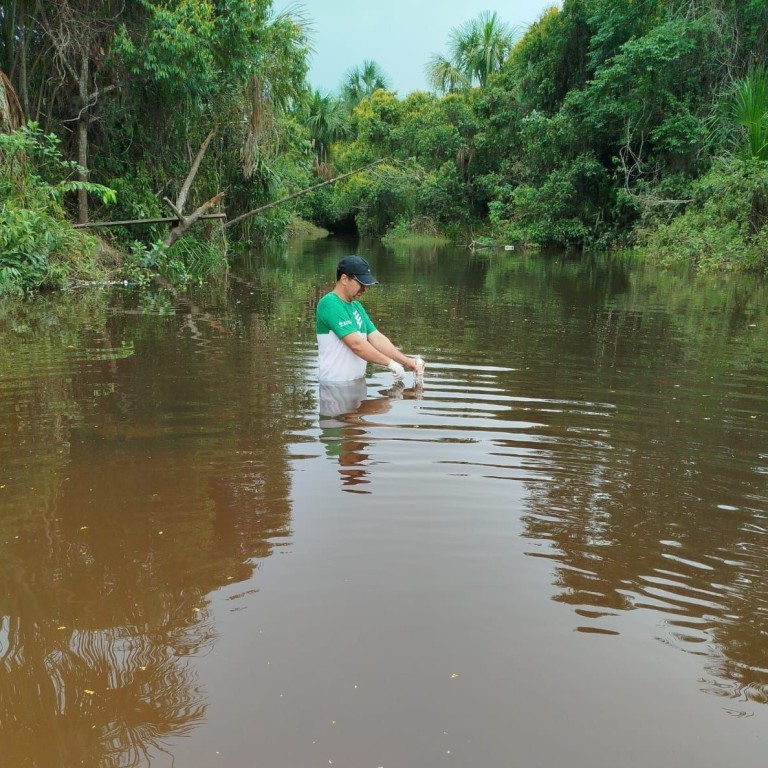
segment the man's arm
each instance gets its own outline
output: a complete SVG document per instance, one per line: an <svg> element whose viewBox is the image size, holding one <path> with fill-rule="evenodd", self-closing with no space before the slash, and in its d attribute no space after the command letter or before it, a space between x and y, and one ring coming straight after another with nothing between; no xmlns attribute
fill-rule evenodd
<svg viewBox="0 0 768 768"><path fill-rule="evenodd" d="M416 359L403 354L391 341L388 337L379 330L375 330L367 336L367 342L376 350L383 355L398 362L406 368L416 370L417 364ZM361 340L364 341L361 336Z"/></svg>
<svg viewBox="0 0 768 768"><path fill-rule="evenodd" d="M389 355L383 350L379 349L370 342L371 337L377 334L382 335L377 332L370 334L367 339L358 332L355 331L344 336L341 339L348 347L351 351L359 357L369 362L387 367L392 359L400 362L399 358L404 356L397 351L391 344L393 350L399 356Z"/></svg>

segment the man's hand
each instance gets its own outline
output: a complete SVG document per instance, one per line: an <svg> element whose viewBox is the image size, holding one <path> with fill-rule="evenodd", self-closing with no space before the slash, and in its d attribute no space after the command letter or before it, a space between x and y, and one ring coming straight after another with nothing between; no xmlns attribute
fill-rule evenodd
<svg viewBox="0 0 768 768"><path fill-rule="evenodd" d="M387 365L388 369L394 374L395 381L403 378L405 374L405 370L403 365L392 359Z"/></svg>

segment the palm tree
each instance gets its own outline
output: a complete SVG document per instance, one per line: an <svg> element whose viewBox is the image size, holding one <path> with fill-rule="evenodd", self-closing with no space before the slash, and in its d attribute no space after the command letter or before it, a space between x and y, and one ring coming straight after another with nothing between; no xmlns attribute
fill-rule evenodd
<svg viewBox="0 0 768 768"><path fill-rule="evenodd" d="M264 30L265 51L258 66L251 74L247 81L245 90L246 130L241 159L244 176L249 179L261 179L267 187L273 180L272 161L279 150L283 118L301 98L305 89L306 59L310 49L311 28L300 6L295 6L269 18Z"/></svg>
<svg viewBox="0 0 768 768"><path fill-rule="evenodd" d="M365 60L361 67L354 67L347 72L342 83L342 95L344 100L350 108L356 106L376 90L380 89L385 90L389 88L389 79L377 63L371 60Z"/></svg>
<svg viewBox="0 0 768 768"><path fill-rule="evenodd" d="M514 37L513 31L505 23L501 22L496 12L485 11L463 25L452 30L449 39L449 57L433 55L425 68L428 80L439 93L448 93L466 89L475 84L483 87L492 73L499 71L511 48Z"/></svg>
<svg viewBox="0 0 768 768"><path fill-rule="evenodd" d="M430 84L438 93L446 94L468 89L471 85L471 78L450 60L440 54L432 54L426 68L427 77Z"/></svg>
<svg viewBox="0 0 768 768"><path fill-rule="evenodd" d="M306 123L310 131L315 157L315 164L320 169L326 168L330 160L330 148L332 143L348 135L350 128L348 111L342 100L315 90L309 97L305 107Z"/></svg>

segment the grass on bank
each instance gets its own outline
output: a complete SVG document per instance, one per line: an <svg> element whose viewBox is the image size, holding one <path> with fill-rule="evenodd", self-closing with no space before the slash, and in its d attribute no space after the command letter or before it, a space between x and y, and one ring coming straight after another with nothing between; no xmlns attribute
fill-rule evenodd
<svg viewBox="0 0 768 768"><path fill-rule="evenodd" d="M382 243L386 246L391 247L395 245L423 246L447 244L452 241L440 231L432 220L426 217L417 217L407 221L399 221L390 226L381 239Z"/></svg>

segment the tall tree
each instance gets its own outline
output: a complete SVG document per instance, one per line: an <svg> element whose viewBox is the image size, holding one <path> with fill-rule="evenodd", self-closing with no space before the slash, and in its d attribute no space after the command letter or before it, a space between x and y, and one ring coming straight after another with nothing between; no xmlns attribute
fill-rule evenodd
<svg viewBox="0 0 768 768"><path fill-rule="evenodd" d="M568 93L583 86L590 77L587 59L592 43L591 17L596 13L597 0L564 0L562 9L549 8L526 32L514 47L502 69L501 90L515 94L515 99L524 111L536 110L551 116L559 109Z"/></svg>
<svg viewBox="0 0 768 768"><path fill-rule="evenodd" d="M99 103L106 93L114 88L106 61L123 3L116 0L101 0L97 2L82 0L59 0L54 13L50 15L42 2L38 4L42 27L52 47L53 59L53 77L62 91L70 113L62 119L66 123L74 123L76 131L76 153L80 182L87 182L89 175L89 130ZM89 219L87 190L83 185L78 191L78 222L85 223Z"/></svg>
<svg viewBox="0 0 768 768"><path fill-rule="evenodd" d="M473 85L485 86L491 74L499 71L511 49L514 38L511 28L500 20L497 13L487 11L451 31L449 41L449 56L433 55L426 67L427 76L432 87L440 93L446 93L464 89Z"/></svg>
<svg viewBox="0 0 768 768"><path fill-rule="evenodd" d="M272 194L279 180L273 165L280 153L295 142L285 136L286 116L304 94L309 46L307 24L298 11L287 11L272 16L270 0L219 0L215 2L182 2L170 4L161 0L141 0L142 23L124 27L116 46L121 66L133 77L129 114L124 111L114 116L115 123L123 126L128 119L144 139L144 154L148 146L163 150L163 176L175 176L190 160L189 146L195 146L209 130L218 126L220 139L211 148L208 164L216 168L228 190L227 203L232 209L252 207L258 196ZM149 172L156 173L156 163Z"/></svg>
<svg viewBox="0 0 768 768"><path fill-rule="evenodd" d="M269 177L268 161L281 149L281 132L286 118L301 102L304 95L309 47L309 25L300 10L296 9L282 12L266 21L263 38L263 51L254 62L247 81L246 90L247 129L242 154L244 176L249 179L256 178L261 170Z"/></svg>
<svg viewBox="0 0 768 768"><path fill-rule="evenodd" d="M26 0L14 0L16 1L3 3L0 9L0 72L4 72L9 81L16 84L15 91L25 112L28 113L29 103L27 81L28 49L28 35L27 31L28 17L27 4Z"/></svg>
<svg viewBox="0 0 768 768"><path fill-rule="evenodd" d="M349 107L357 106L360 102L369 97L377 90L387 90L389 86L389 78L375 61L365 60L362 65L351 68L346 74L342 83L342 97Z"/></svg>
<svg viewBox="0 0 768 768"><path fill-rule="evenodd" d="M330 161L331 144L336 141L348 135L350 130L349 112L341 99L329 95L325 95L315 89L309 98L305 106L305 120L310 132L315 158L315 166L322 176Z"/></svg>

